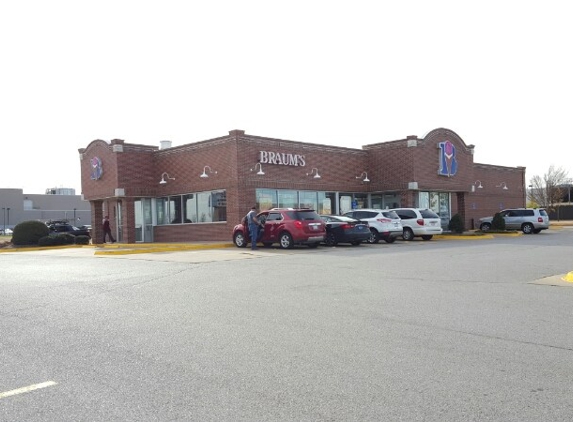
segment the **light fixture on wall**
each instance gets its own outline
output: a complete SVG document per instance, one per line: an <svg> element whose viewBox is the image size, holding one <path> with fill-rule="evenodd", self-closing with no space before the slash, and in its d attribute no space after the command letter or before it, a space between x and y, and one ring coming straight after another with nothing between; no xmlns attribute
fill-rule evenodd
<svg viewBox="0 0 573 422"><path fill-rule="evenodd" d="M502 182L498 185L495 186L498 187L499 187L503 189L504 190L508 190L508 188L506 182Z"/></svg>
<svg viewBox="0 0 573 422"><path fill-rule="evenodd" d="M166 184L167 182L167 180L175 180L175 178L174 177L170 177L167 172L163 172L161 176L161 182L160 180L159 184Z"/></svg>
<svg viewBox="0 0 573 422"><path fill-rule="evenodd" d="M321 177L318 172L318 170L317 168L313 168L310 173L306 173L307 176L313 175L314 171L315 173L313 177L313 178L318 179L322 178Z"/></svg>
<svg viewBox="0 0 573 422"><path fill-rule="evenodd" d="M361 173L361 175L354 177L357 179L362 179L363 183L364 182L370 182L370 180L367 175L367 172L365 171ZM364 176L363 180L362 178Z"/></svg>
<svg viewBox="0 0 573 422"><path fill-rule="evenodd" d="M471 188L472 192L475 192L476 186L479 189L483 189L483 188L482 184L480 180L476 180L472 186Z"/></svg>
<svg viewBox="0 0 573 422"><path fill-rule="evenodd" d="M204 166L203 173L199 176L202 178L207 178L209 177L207 173L207 168L209 172L211 174L217 174L217 171L213 171L210 166Z"/></svg>
<svg viewBox="0 0 573 422"><path fill-rule="evenodd" d="M252 167L250 170L251 172L257 169L257 164L259 167L259 171L255 174L259 175L263 175L265 174L262 169L262 166L260 162L257 162L255 165L254 170Z"/></svg>

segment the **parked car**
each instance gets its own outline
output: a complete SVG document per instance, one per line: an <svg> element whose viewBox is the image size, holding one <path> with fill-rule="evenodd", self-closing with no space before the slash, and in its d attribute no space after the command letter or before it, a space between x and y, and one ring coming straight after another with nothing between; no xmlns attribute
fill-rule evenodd
<svg viewBox="0 0 573 422"><path fill-rule="evenodd" d="M326 234L325 224L317 213L313 209L277 208L261 212L257 216L259 221L263 222L264 228L259 235L258 242L261 242L265 247L269 247L274 243L278 243L281 248L286 249L292 248L296 245L307 245L312 248L317 247L320 243L324 241ZM247 225L240 223L234 227L232 236L234 242L237 247L246 247L251 241Z"/></svg>
<svg viewBox="0 0 573 422"><path fill-rule="evenodd" d="M371 234L368 243L378 243L381 238L388 243L393 243L397 237L401 236L403 231L402 224L396 213L390 210L376 209L358 209L353 211L345 212L344 216L356 219L368 223Z"/></svg>
<svg viewBox="0 0 573 422"><path fill-rule="evenodd" d="M13 230L9 228L4 229L0 228L0 235L11 235L13 234Z"/></svg>
<svg viewBox="0 0 573 422"><path fill-rule="evenodd" d="M344 216L328 215L320 215L321 219L325 222L326 230L326 236L324 242L327 246L335 246L339 243L349 243L356 246L369 239L371 235L368 223L362 222L353 218Z"/></svg>
<svg viewBox="0 0 573 422"><path fill-rule="evenodd" d="M506 229L513 230L520 230L525 234L538 233L549 228L549 217L545 209L537 208L513 208L500 211L500 215L504 218ZM487 231L491 229L493 217L480 218L480 230Z"/></svg>
<svg viewBox="0 0 573 422"><path fill-rule="evenodd" d="M391 210L398 215L401 220L403 228L402 238L406 241L410 241L414 239L414 237L420 237L424 240L431 240L434 235L442 234L443 230L441 226L441 220L438 214L431 210L426 208L396 208Z"/></svg>
<svg viewBox="0 0 573 422"><path fill-rule="evenodd" d="M57 223L55 224L49 224L48 227L51 233L68 233L77 236L82 235L86 236L91 237L88 229L80 229L72 225L65 223Z"/></svg>

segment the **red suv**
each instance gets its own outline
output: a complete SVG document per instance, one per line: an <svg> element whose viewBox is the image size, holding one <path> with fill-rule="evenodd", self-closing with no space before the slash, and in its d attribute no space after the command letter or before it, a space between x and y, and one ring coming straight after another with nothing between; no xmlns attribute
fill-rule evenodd
<svg viewBox="0 0 573 422"><path fill-rule="evenodd" d="M320 217L314 210L308 209L280 208L274 208L269 210L259 213L257 217L264 225L260 232L258 242L262 243L265 247L269 247L274 243L278 243L281 248L286 249L293 248L295 244L305 244L312 248L317 247L324 239L326 234L325 225ZM233 240L236 246L241 248L246 247L250 240L251 242L247 225L239 224L233 228Z"/></svg>

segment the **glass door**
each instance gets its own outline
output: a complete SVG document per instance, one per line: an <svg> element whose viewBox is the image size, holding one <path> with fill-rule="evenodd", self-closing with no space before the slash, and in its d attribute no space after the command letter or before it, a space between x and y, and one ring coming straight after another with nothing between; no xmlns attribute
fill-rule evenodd
<svg viewBox="0 0 573 422"><path fill-rule="evenodd" d="M153 242L153 234L152 211L152 203L151 198L142 198L134 201L135 227L136 242Z"/></svg>

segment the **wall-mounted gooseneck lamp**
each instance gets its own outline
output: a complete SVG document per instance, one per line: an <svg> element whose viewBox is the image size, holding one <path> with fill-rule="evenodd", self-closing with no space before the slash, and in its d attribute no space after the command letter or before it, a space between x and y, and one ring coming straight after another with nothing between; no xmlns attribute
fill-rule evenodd
<svg viewBox="0 0 573 422"><path fill-rule="evenodd" d="M313 175L313 173L315 173L314 175L313 178L318 179L322 178L321 177L318 172L318 170L317 168L313 168L310 173L306 173L307 176L309 176Z"/></svg>
<svg viewBox="0 0 573 422"><path fill-rule="evenodd" d="M480 180L476 180L472 186L471 189L474 193L477 186L477 189L483 189L483 188L482 184Z"/></svg>
<svg viewBox="0 0 573 422"><path fill-rule="evenodd" d="M163 185L167 183L167 180L175 180L175 178L174 177L170 177L167 172L163 172L165 173L162 173L160 182L158 183Z"/></svg>
<svg viewBox="0 0 573 422"><path fill-rule="evenodd" d="M499 187L503 189L504 190L508 190L508 188L506 182L502 182L498 185L495 186L498 187Z"/></svg>
<svg viewBox="0 0 573 422"><path fill-rule="evenodd" d="M367 175L367 172L365 171L360 174L362 175L356 176L356 179L362 179L363 182L370 182L370 180Z"/></svg>
<svg viewBox="0 0 573 422"><path fill-rule="evenodd" d="M209 172L209 174L217 174L217 171L213 171L210 166L204 166L203 173L199 176L202 178L208 178L207 169Z"/></svg>
<svg viewBox="0 0 573 422"><path fill-rule="evenodd" d="M258 161L255 165L254 170L252 167L250 170L251 172L256 170L258 164L259 167L259 171L255 174L259 175L263 175L265 174L262 169L262 164L259 162Z"/></svg>

